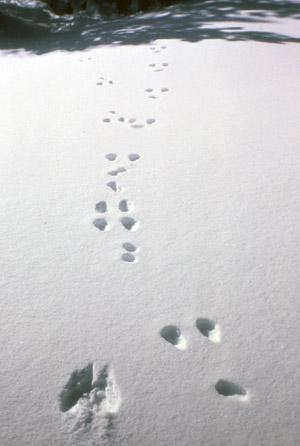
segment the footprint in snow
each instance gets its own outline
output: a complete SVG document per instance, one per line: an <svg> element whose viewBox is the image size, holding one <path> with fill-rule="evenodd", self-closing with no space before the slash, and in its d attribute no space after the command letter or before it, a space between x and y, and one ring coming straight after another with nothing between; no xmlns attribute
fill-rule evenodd
<svg viewBox="0 0 300 446"><path fill-rule="evenodd" d="M108 172L108 175L113 176L117 176L121 174L126 172L127 170L127 169L123 167L120 167L116 169Z"/></svg>
<svg viewBox="0 0 300 446"><path fill-rule="evenodd" d="M203 318L198 318L195 324L200 333L211 341L215 343L220 343L221 341L221 334L219 325L217 324L213 321L209 319Z"/></svg>
<svg viewBox="0 0 300 446"><path fill-rule="evenodd" d="M90 363L82 369L77 369L73 371L58 397L59 403L59 408L65 418L66 423L69 428L70 432L76 431L80 433L80 431L85 434L96 429L102 431L101 433L105 435L109 434L115 417L121 405L121 398L120 391L117 385L113 369L109 365L99 368L95 363Z"/></svg>
<svg viewBox="0 0 300 446"><path fill-rule="evenodd" d="M137 247L132 243L128 242L124 242L126 243L122 243L124 244L122 245L125 250L131 253L137 251Z"/></svg>
<svg viewBox="0 0 300 446"><path fill-rule="evenodd" d="M121 259L125 262L131 263L135 263L137 261L134 255L131 253L130 253L127 252L122 254Z"/></svg>
<svg viewBox="0 0 300 446"><path fill-rule="evenodd" d="M132 153L128 155L128 159L132 162L134 162L140 159L141 158L139 154L135 153Z"/></svg>
<svg viewBox="0 0 300 446"><path fill-rule="evenodd" d="M106 183L107 187L111 189L112 191L117 192L121 191L122 189L120 185L115 181L110 181Z"/></svg>
<svg viewBox="0 0 300 446"><path fill-rule="evenodd" d="M105 155L105 158L110 161L115 161L117 159L118 155L115 153L109 153Z"/></svg>
<svg viewBox="0 0 300 446"><path fill-rule="evenodd" d="M98 212L102 213L106 213L107 211L107 203L105 201L102 201L98 202L95 206L95 210Z"/></svg>
<svg viewBox="0 0 300 446"><path fill-rule="evenodd" d="M100 76L97 81L97 86L103 86L112 85L114 84L113 80L108 79L102 76Z"/></svg>
<svg viewBox="0 0 300 446"><path fill-rule="evenodd" d="M216 383L215 388L218 394L219 394L226 397L233 397L240 400L247 400L249 397L248 392L241 386L240 385L233 382L222 379L221 379Z"/></svg>
<svg viewBox="0 0 300 446"><path fill-rule="evenodd" d="M137 230L138 226L139 226L139 222L134 219L134 218L127 216L126 217L122 217L120 221L124 228L129 231L133 231Z"/></svg>
<svg viewBox="0 0 300 446"><path fill-rule="evenodd" d="M109 230L110 228L106 219L102 218L98 218L93 221L94 226L101 231L105 232Z"/></svg>
<svg viewBox="0 0 300 446"><path fill-rule="evenodd" d="M124 199L119 202L119 206L118 206L120 211L124 213L131 211L133 208L133 204L129 201L126 199Z"/></svg>
<svg viewBox="0 0 300 446"><path fill-rule="evenodd" d="M163 327L160 332L161 337L165 339L168 342L180 350L185 350L187 347L187 342L185 338L182 334L180 329L176 326L172 325L168 325L164 327Z"/></svg>

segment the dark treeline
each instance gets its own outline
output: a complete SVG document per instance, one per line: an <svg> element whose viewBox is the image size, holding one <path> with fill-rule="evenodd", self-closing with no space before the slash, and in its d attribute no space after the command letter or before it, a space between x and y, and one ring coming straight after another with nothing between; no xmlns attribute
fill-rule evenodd
<svg viewBox="0 0 300 446"><path fill-rule="evenodd" d="M111 14L115 13L120 14L134 13L140 11L144 11L163 6L168 6L177 2L178 1L166 0L42 0L49 5L53 12L59 15L72 14L84 10L98 11L104 14Z"/></svg>

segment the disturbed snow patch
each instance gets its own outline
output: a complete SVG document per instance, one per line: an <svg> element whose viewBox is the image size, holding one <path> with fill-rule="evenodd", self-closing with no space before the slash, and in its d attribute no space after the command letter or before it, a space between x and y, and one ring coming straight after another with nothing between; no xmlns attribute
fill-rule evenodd
<svg viewBox="0 0 300 446"><path fill-rule="evenodd" d="M109 437L114 427L115 417L120 407L121 403L120 391L116 383L114 373L111 367L107 365L100 369L94 363L90 363L80 370L73 371L63 389L59 395L59 405L60 409L64 414L66 424L69 432L77 434L96 433L98 437Z"/></svg>

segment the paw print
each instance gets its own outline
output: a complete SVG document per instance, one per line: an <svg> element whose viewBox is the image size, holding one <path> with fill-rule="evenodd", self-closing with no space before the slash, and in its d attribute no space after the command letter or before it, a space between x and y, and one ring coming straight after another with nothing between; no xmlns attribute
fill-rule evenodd
<svg viewBox="0 0 300 446"><path fill-rule="evenodd" d="M121 405L121 397L112 366L108 364L103 367L98 367L97 363L90 363L81 369L75 369L70 375L66 383L58 396L59 408L65 419L67 429L71 432L81 432L86 433L96 431L99 436L108 436L114 424L115 417L118 412Z"/></svg>

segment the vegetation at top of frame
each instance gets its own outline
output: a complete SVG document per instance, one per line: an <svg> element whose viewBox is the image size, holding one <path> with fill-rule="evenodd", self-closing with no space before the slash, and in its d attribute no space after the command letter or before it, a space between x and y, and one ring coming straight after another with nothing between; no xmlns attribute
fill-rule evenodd
<svg viewBox="0 0 300 446"><path fill-rule="evenodd" d="M70 14L86 10L97 11L103 14L115 14L113 13L121 14L134 13L140 11L146 11L151 9L170 5L178 2L179 1L165 0L41 0L47 3L54 13L59 15Z"/></svg>

